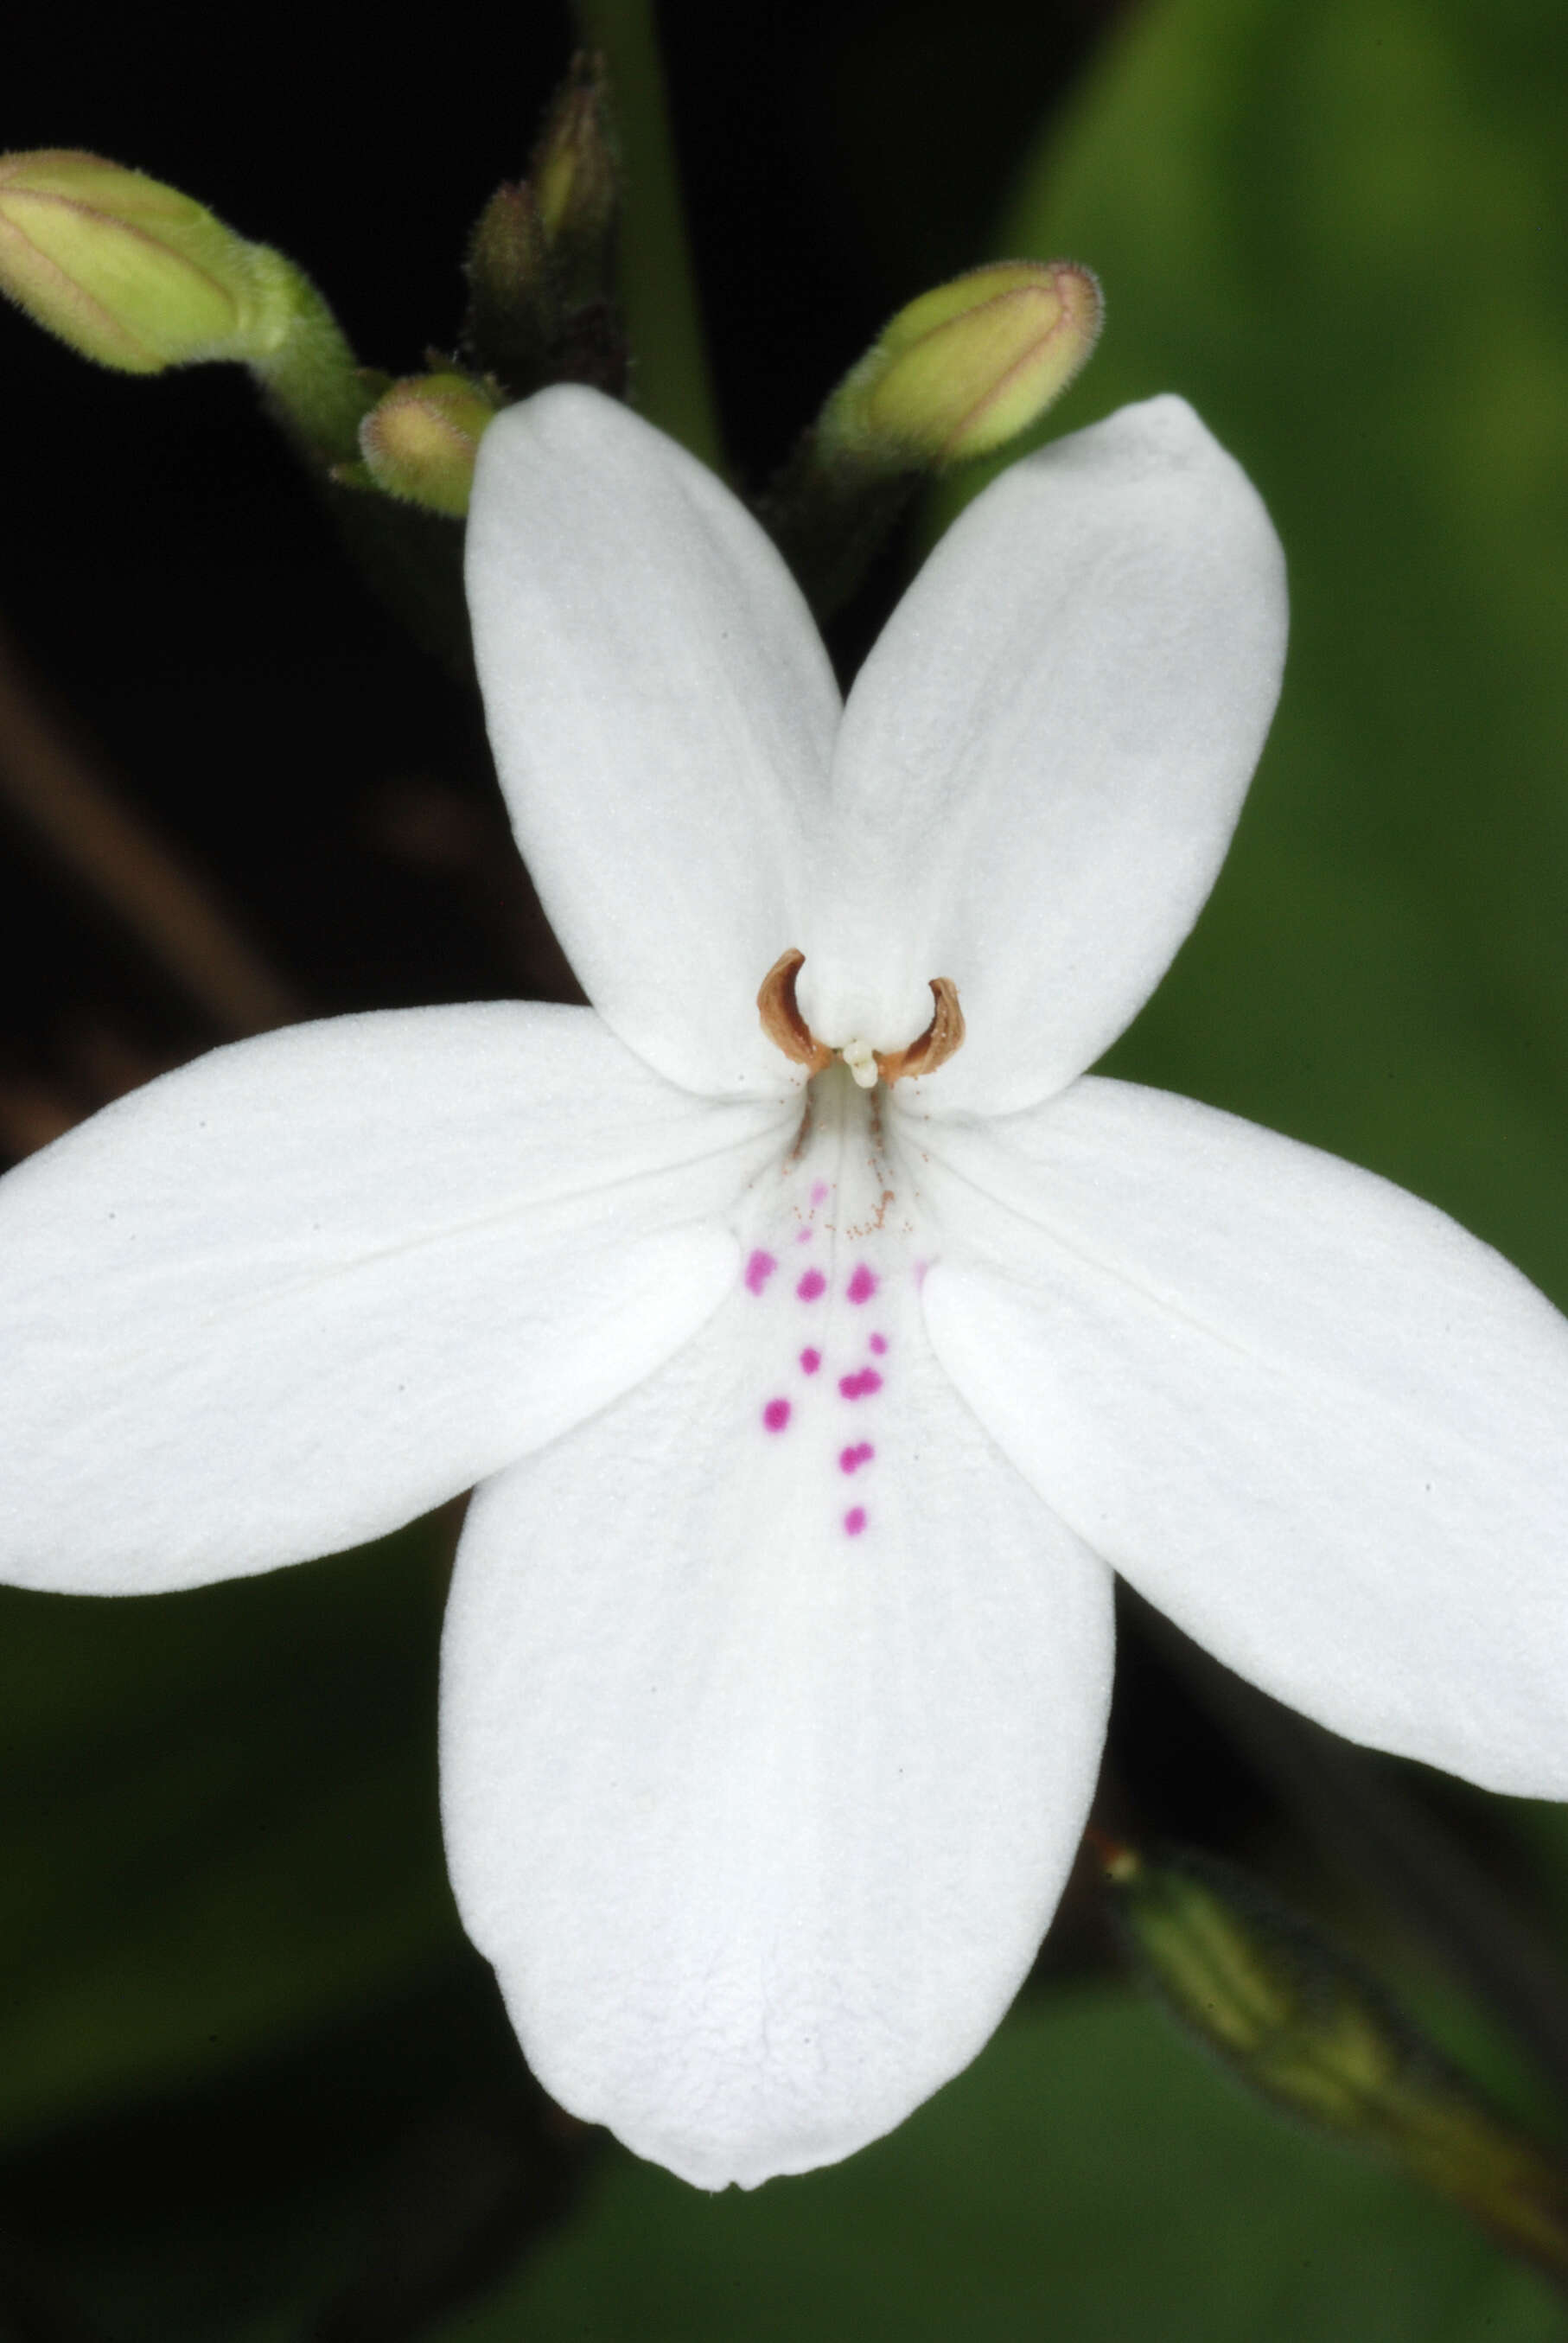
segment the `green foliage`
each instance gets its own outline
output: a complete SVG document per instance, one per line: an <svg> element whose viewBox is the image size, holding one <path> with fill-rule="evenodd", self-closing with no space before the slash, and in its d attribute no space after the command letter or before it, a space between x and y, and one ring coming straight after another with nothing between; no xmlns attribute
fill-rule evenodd
<svg viewBox="0 0 1568 2343"><path fill-rule="evenodd" d="M333 2016L395 1994L458 1940L440 1852L434 1762L435 1649L443 1580L428 1524L331 1564L177 1595L115 1602L0 1592L0 1712L6 1719L7 1765L0 1823L0 1938L6 1949L6 1991L0 2004L0 2150L120 2097L201 2084Z"/></svg>
<svg viewBox="0 0 1568 2343"><path fill-rule="evenodd" d="M527 2076L487 1966L462 1941L444 1874L436 1802L436 1662L451 1524L437 1516L360 1554L186 1594L109 1602L0 1593L0 1684L9 1759L0 1815L0 1924L7 1985L0 2002L0 2338L41 2343L352 2343L418 2335L437 2311L512 2265L539 2225L558 2218L582 2156Z"/></svg>
<svg viewBox="0 0 1568 2343"><path fill-rule="evenodd" d="M1253 2106L1145 2006L1111 1993L1077 1996L1020 2014L968 2072L893 2136L835 2170L710 2199L628 2157L608 2161L577 2227L545 2246L529 2272L485 2308L437 2328L431 2343L951 2343L952 2337L1061 2338L1069 2343L1543 2343L1562 2331L1553 2297L1400 2180L1303 2137Z"/></svg>

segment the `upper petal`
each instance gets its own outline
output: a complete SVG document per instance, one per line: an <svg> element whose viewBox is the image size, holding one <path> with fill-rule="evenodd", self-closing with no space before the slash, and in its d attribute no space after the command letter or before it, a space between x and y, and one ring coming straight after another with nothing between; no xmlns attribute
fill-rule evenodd
<svg viewBox="0 0 1568 2343"><path fill-rule="evenodd" d="M828 880L798 942L806 953L799 1000L815 1033L833 1043L858 1034L879 1049L907 1043L929 1021L932 977L955 982L968 1027L964 1048L923 1086L938 1111L1016 1109L1059 1090L1104 1051L1147 998L1203 904L1226 850L1277 699L1288 618L1282 556L1263 507L1241 471L1180 398L1132 406L1012 467L965 512L926 563L854 684L839 738Z"/></svg>
<svg viewBox="0 0 1568 2343"><path fill-rule="evenodd" d="M756 991L775 958L797 940L807 830L819 820L839 699L826 656L800 593L769 540L708 468L624 407L587 389L558 387L505 412L482 439L468 525L467 583L477 658L497 764L518 840L564 948L599 1012L626 1043L671 1079L705 1093L781 1092L791 1071L759 1029Z"/></svg>
<svg viewBox="0 0 1568 2343"><path fill-rule="evenodd" d="M1060 1891L1094 1782L1111 1673L1110 1576L1001 1458L934 1363L921 1333L908 1190L896 1168L871 1175L849 1131L824 1139L821 1115L810 1141L749 1199L746 1273L726 1310L655 1379L479 1492L467 1517L447 1616L442 1680L443 1793L449 1864L465 1926L494 1964L531 2064L565 2106L701 2186L758 2180L837 2159L889 2128L977 2053L1018 1986Z"/></svg>
<svg viewBox="0 0 1568 2343"><path fill-rule="evenodd" d="M648 1071L588 1011L487 1004L347 1017L277 1032L220 1050L126 1098L6 1176L0 1192L0 1577L40 1588L111 1594L194 1584L336 1549L381 1534L570 1425L646 1375L705 1320L734 1278L735 1240L716 1222L778 1139L776 1110L701 1103Z"/></svg>
<svg viewBox="0 0 1568 2343"><path fill-rule="evenodd" d="M1190 1101L1091 1079L1045 1107L987 1130L931 1123L929 1181L951 1241L924 1292L932 1341L960 1389L1018 1466L1086 1541L1231 1667L1350 1738L1440 1765L1494 1789L1555 1797L1568 1794L1568 1325L1509 1263L1436 1211L1372 1174Z"/></svg>

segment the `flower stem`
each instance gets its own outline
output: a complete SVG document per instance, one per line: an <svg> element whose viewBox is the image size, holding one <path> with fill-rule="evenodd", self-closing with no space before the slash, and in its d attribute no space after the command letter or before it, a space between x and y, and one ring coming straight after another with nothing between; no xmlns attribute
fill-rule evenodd
<svg viewBox="0 0 1568 2343"><path fill-rule="evenodd" d="M582 40L605 57L624 161L625 196L620 230L620 288L634 358L633 390L639 411L720 473L724 459L690 260L651 0L574 0Z"/></svg>
<svg viewBox="0 0 1568 2343"><path fill-rule="evenodd" d="M310 461L323 469L358 458L358 426L377 397L325 298L289 260L266 247L255 247L253 266L271 281L276 309L288 321L270 349L251 353L247 362L276 421Z"/></svg>

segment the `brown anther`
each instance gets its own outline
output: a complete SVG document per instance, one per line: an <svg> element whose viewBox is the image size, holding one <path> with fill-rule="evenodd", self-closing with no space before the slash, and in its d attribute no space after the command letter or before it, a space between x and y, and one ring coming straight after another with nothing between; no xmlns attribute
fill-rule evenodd
<svg viewBox="0 0 1568 2343"><path fill-rule="evenodd" d="M815 1074L829 1064L833 1052L813 1038L798 1007L795 980L805 958L800 950L792 948L780 954L763 980L757 998L762 1029L786 1056Z"/></svg>
<svg viewBox="0 0 1568 2343"><path fill-rule="evenodd" d="M965 1035L965 1024L956 989L950 979L941 978L929 980L935 1004L932 1018L925 1031L906 1048L896 1051L876 1053L876 1061L882 1080L890 1085L902 1078L929 1074L953 1055L961 1045Z"/></svg>
<svg viewBox="0 0 1568 2343"><path fill-rule="evenodd" d="M806 956L793 947L782 953L767 973L757 998L762 1029L785 1055L814 1075L822 1071L838 1052L814 1039L797 1004L796 979ZM930 1074L954 1054L964 1041L965 1024L954 983L947 978L929 980L935 1007L929 1026L913 1042L896 1051L873 1053L879 1078L890 1085L903 1078Z"/></svg>

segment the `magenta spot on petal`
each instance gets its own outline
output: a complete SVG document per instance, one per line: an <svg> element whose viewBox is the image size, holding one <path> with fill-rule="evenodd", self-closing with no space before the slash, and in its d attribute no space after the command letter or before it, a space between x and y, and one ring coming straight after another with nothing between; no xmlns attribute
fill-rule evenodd
<svg viewBox="0 0 1568 2343"><path fill-rule="evenodd" d="M857 1536L865 1531L867 1516L864 1507L857 1506L845 1513L843 1524L846 1534L851 1536Z"/></svg>
<svg viewBox="0 0 1568 2343"><path fill-rule="evenodd" d="M839 1378L839 1390L846 1400L856 1401L864 1396L874 1394L882 1388L882 1378L875 1370L868 1368Z"/></svg>
<svg viewBox="0 0 1568 2343"><path fill-rule="evenodd" d="M873 1445L869 1443L861 1443L840 1451L839 1463L840 1470L847 1474L850 1474L873 1459L875 1453Z"/></svg>
<svg viewBox="0 0 1568 2343"><path fill-rule="evenodd" d="M879 1332L873 1332L869 1339L869 1348L875 1355L884 1355L888 1348L887 1338Z"/></svg>
<svg viewBox="0 0 1568 2343"><path fill-rule="evenodd" d="M853 1304L862 1304L871 1299L878 1289L878 1278L862 1263L855 1269L848 1288L848 1299Z"/></svg>
<svg viewBox="0 0 1568 2343"><path fill-rule="evenodd" d="M805 1226L798 1231L795 1241L798 1245L811 1242L813 1232L810 1227Z"/></svg>
<svg viewBox="0 0 1568 2343"><path fill-rule="evenodd" d="M803 1373L808 1375L815 1375L819 1370L821 1363L821 1353L814 1348L806 1348L799 1355L799 1364Z"/></svg>
<svg viewBox="0 0 1568 2343"><path fill-rule="evenodd" d="M746 1286L754 1295L759 1295L778 1266L775 1257L763 1250L754 1250L749 1255L744 1273Z"/></svg>
<svg viewBox="0 0 1568 2343"><path fill-rule="evenodd" d="M829 1191L828 1183L819 1181L813 1184L810 1193L810 1202L813 1207L819 1206L827 1200Z"/></svg>
<svg viewBox="0 0 1568 2343"><path fill-rule="evenodd" d="M763 1410L763 1423L768 1431L774 1433L781 1433L788 1425L791 1413L790 1403L786 1398L777 1397L769 1402Z"/></svg>
<svg viewBox="0 0 1568 2343"><path fill-rule="evenodd" d="M926 1260L916 1261L914 1267L914 1279L917 1291L922 1290L930 1264Z"/></svg>
<svg viewBox="0 0 1568 2343"><path fill-rule="evenodd" d="M819 1297L826 1289L826 1279L819 1271L813 1269L805 1272L799 1281L796 1289L797 1294L802 1301L810 1302Z"/></svg>

